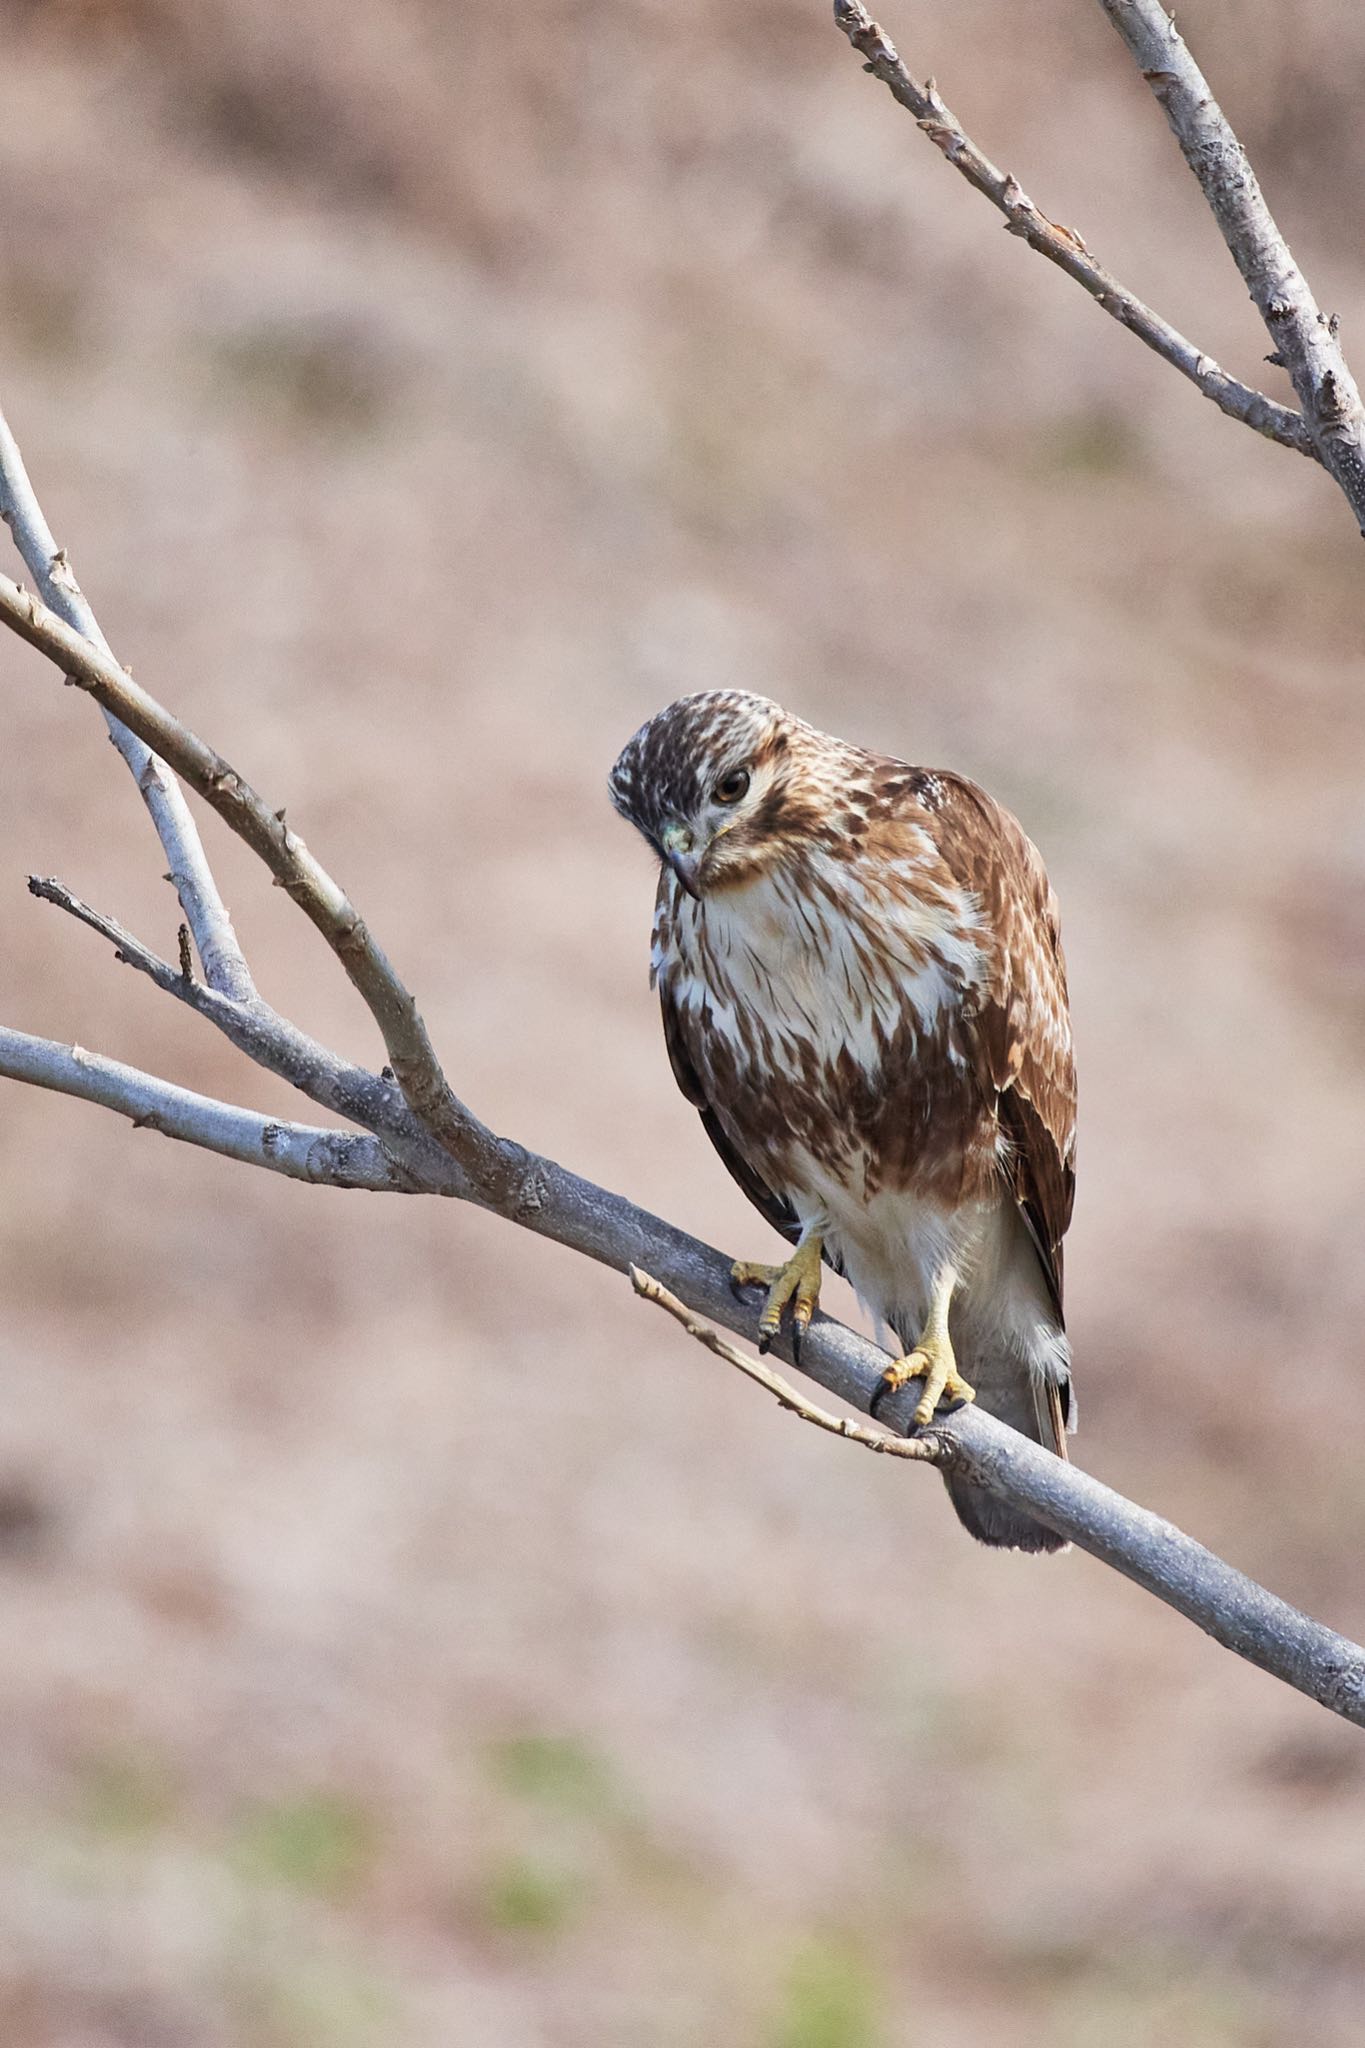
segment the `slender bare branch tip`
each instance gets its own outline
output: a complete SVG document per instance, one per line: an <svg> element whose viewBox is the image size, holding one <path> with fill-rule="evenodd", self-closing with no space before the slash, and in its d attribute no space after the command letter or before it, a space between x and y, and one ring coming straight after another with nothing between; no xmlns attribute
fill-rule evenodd
<svg viewBox="0 0 1365 2048"><path fill-rule="evenodd" d="M1328 460L1307 419L1236 380L1103 268L1091 254L1080 232L1051 221L1023 192L1015 178L1002 172L967 135L942 99L933 80L917 83L883 30L858 0L834 0L834 20L869 70L915 118L918 125L955 169L1006 217L1006 229L1071 277L1113 318L1195 385L1204 397L1259 434L1320 461Z"/></svg>
<svg viewBox="0 0 1365 2048"><path fill-rule="evenodd" d="M146 974L163 988L188 982L197 989L190 960L190 973L185 973L186 949L181 939L181 972L178 976L174 968L113 919L94 909L55 878L30 876L28 884L30 893L62 910L108 941L113 946L115 961L133 967Z"/></svg>
<svg viewBox="0 0 1365 2048"><path fill-rule="evenodd" d="M912 1461L943 1465L954 1455L954 1447L936 1433L922 1431L909 1438L867 1424L853 1417L836 1415L814 1404L763 1362L749 1358L647 1272L632 1263L627 1270L636 1294L669 1314L696 1341L769 1392L784 1409L821 1430L872 1451Z"/></svg>
<svg viewBox="0 0 1365 2048"><path fill-rule="evenodd" d="M181 903L210 987L243 1000L255 996L254 984L181 789L173 774L106 704L104 711L110 736L133 776L178 884ZM65 549L58 546L44 515L9 423L0 411L0 505L19 552L52 611L99 657L114 660L92 609L82 592ZM84 682L74 665L65 664L64 681Z"/></svg>
<svg viewBox="0 0 1365 2048"><path fill-rule="evenodd" d="M1316 455L1348 500L1360 528L1365 532L1365 410L1355 380L1338 343L1335 323L1323 314L1271 212L1244 149L1193 56L1158 0L1098 0L1157 100L1216 221L1221 234L1290 377L1301 408L1299 417Z"/></svg>

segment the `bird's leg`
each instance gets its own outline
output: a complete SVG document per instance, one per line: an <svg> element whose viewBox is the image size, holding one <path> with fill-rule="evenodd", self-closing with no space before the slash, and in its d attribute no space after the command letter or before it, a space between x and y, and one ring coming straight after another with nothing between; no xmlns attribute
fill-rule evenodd
<svg viewBox="0 0 1365 2048"><path fill-rule="evenodd" d="M925 1391L912 1416L916 1427L929 1425L940 1402L969 1402L975 1399L975 1389L958 1374L948 1326L949 1305L959 1276L951 1266L944 1267L935 1283L925 1327L913 1351L886 1369L882 1387L873 1403L873 1413L882 1400L914 1379L924 1379Z"/></svg>
<svg viewBox="0 0 1365 2048"><path fill-rule="evenodd" d="M758 1349L765 1354L778 1335L785 1307L791 1302L793 1354L799 1356L801 1340L818 1303L821 1279L822 1237L817 1227L806 1227L791 1258L781 1267L738 1260L732 1267L732 1285L736 1292L751 1285L766 1288L766 1299L759 1321Z"/></svg>

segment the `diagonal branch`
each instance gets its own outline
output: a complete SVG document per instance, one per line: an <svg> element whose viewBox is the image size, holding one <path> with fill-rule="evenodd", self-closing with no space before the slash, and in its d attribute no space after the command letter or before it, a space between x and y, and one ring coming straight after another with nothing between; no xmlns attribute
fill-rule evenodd
<svg viewBox="0 0 1365 2048"><path fill-rule="evenodd" d="M1319 450L1304 418L1234 378L1097 263L1076 231L1050 221L1022 190L1013 177L1000 171L965 133L929 78L922 85L911 76L892 43L859 0L834 0L834 20L873 73L916 118L919 126L950 163L1005 216L1007 228L1081 285L1101 307L1183 375L1224 412L1267 437L1307 455L1318 458Z"/></svg>
<svg viewBox="0 0 1365 2048"><path fill-rule="evenodd" d="M931 1462L965 1464L977 1481L1153 1593L1222 1644L1357 1725L1365 1726L1365 1649L1293 1609L1161 1519L1126 1500L972 1405L934 1420ZM740 1334L752 1334L751 1315L730 1292L730 1261L660 1218L540 1157L522 1153L522 1173L496 1207L510 1220L624 1272L642 1267L709 1317ZM4 1031L0 1035L0 1072L135 1113L145 1104L153 1126L203 1144L188 1110L183 1127L172 1127L172 1109L203 1104L205 1100L90 1055ZM800 1371L866 1413L882 1391L887 1354L843 1325L821 1313L803 1339ZM344 1147L339 1159L353 1175L337 1185L377 1186L378 1163L366 1140L333 1133L299 1133L304 1166L318 1140ZM493 1204L438 1153L447 1183L415 1176L429 1191L463 1194L485 1208ZM905 1429L914 1391L879 1405L883 1425ZM267 1165L266 1119L258 1136L245 1130L246 1156ZM784 1334L775 1349L790 1361L790 1339Z"/></svg>
<svg viewBox="0 0 1365 2048"><path fill-rule="evenodd" d="M393 1135L419 1145L424 1136L393 1083L345 1060L283 1018L257 997L242 1002L211 988L154 953L123 926L87 904L55 879L29 876L29 892L63 910L114 945L116 959L148 977L157 986L215 1025L239 1051L320 1105L380 1135Z"/></svg>
<svg viewBox="0 0 1365 2048"><path fill-rule="evenodd" d="M51 903L110 942L115 947L115 957L120 963L133 966L164 991L184 998L192 998L204 987L195 978L186 960L178 968L153 952L118 922L95 910L54 878L29 875L28 890L37 899Z"/></svg>
<svg viewBox="0 0 1365 2048"><path fill-rule="evenodd" d="M67 677L166 760L264 863L279 884L323 935L379 1025L394 1075L418 1123L477 1181L493 1189L516 1165L516 1157L457 1099L442 1071L416 1003L343 891L286 823L284 811L273 809L223 758L133 681L130 675L30 593L0 575L0 620L55 662Z"/></svg>
<svg viewBox="0 0 1365 2048"><path fill-rule="evenodd" d="M166 855L169 870L210 986L237 999L250 999L255 993L252 979L181 789L147 745L106 710L110 735L134 777ZM0 516L5 520L46 604L112 661L112 653L70 567L64 550L60 550L43 514L7 420L0 411Z"/></svg>
<svg viewBox="0 0 1365 2048"><path fill-rule="evenodd" d="M0 1039L0 1071L134 1113L160 1130L260 1164L272 1164L270 1130L283 1130L282 1154L309 1179L325 1163L338 1185L405 1187L456 1195L623 1272L637 1266L730 1330L751 1335L751 1312L730 1294L730 1261L681 1231L558 1165L488 1133L450 1093L410 997L344 896L289 829L213 750L186 729L90 643L7 578L0 577L0 623L8 624L182 772L253 849L330 941L407 1069L402 1098L386 1082L314 1049L332 1075L319 1081L306 1040L257 1001L240 1004L180 973L54 884L41 891L99 931L154 980L208 1015L264 1064L284 1073L301 1046L300 1087L334 1087L384 1142L276 1125L84 1053L6 1032ZM1365 1725L1365 1650L1289 1608L1188 1538L972 1406L938 1419L924 1445L932 1462L961 1464L982 1485L1146 1587L1226 1646L1359 1725ZM803 1338L800 1370L865 1413L884 1392L885 1353L833 1320L820 1315ZM914 1391L882 1404L881 1423L908 1435Z"/></svg>
<svg viewBox="0 0 1365 2048"><path fill-rule="evenodd" d="M781 1407L823 1431L855 1443L872 1451L915 1461L939 1464L947 1462L934 1433L925 1431L910 1438L839 1416L809 1401L762 1360L748 1357L647 1273L632 1265L628 1274L637 1295L664 1310L702 1346L773 1395Z"/></svg>
<svg viewBox="0 0 1365 2048"><path fill-rule="evenodd" d="M420 1192L418 1184L374 1137L285 1122L181 1088L160 1078L85 1050L0 1027L0 1076L86 1100L129 1117L136 1128L147 1128L239 1162L259 1166L293 1179L343 1188L390 1192Z"/></svg>
<svg viewBox="0 0 1365 2048"><path fill-rule="evenodd" d="M545 1166L515 1145L503 1144L503 1159L519 1168L518 1176L504 1181L500 1203L478 1185L417 1120L390 1075L377 1075L344 1059L286 1020L258 998L242 1004L211 989L158 955L115 920L91 907L55 879L29 876L29 892L69 914L112 944L117 961L130 966L215 1026L246 1057L324 1107L360 1125L384 1143L386 1150L403 1164L415 1187L429 1193L460 1198L513 1214L523 1198L522 1180L534 1188L533 1168Z"/></svg>
<svg viewBox="0 0 1365 2048"><path fill-rule="evenodd" d="M1365 1648L1303 1615L1158 1516L1142 1509L971 1404L935 1418L932 1430L915 1439L928 1463L965 1468L974 1479L1182 1612L1218 1642L1358 1724L1365 1727ZM697 1339L820 1427L855 1438L875 1450L895 1449L872 1432L813 1408L775 1375L765 1377L647 1274L630 1269L636 1292L667 1310ZM824 1354L836 1345L842 1364L858 1373L857 1391L839 1390L865 1410L877 1392L886 1356L848 1330L821 1316L802 1342L802 1370L831 1385ZM878 1377L869 1388L861 1378L869 1353ZM807 1359L813 1337L822 1357ZM900 1399L902 1419L914 1395Z"/></svg>
<svg viewBox="0 0 1365 2048"><path fill-rule="evenodd" d="M1336 336L1336 323L1323 315L1271 214L1244 151L1174 23L1158 0L1100 0L1100 5L1134 57L1162 107L1275 345L1276 356L1290 375L1317 452L1351 504L1358 525L1365 533L1365 408Z"/></svg>

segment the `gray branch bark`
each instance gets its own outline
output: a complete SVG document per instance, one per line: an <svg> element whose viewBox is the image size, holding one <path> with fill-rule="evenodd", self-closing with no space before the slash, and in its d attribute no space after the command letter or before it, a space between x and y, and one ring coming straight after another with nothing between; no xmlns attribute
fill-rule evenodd
<svg viewBox="0 0 1365 2048"><path fill-rule="evenodd" d="M383 1036L390 1065L407 1104L425 1130L477 1180L495 1182L507 1164L497 1139L456 1097L444 1075L417 1005L346 895L287 823L284 809L272 807L216 752L146 692L108 653L8 577L0 576L0 620L54 661L73 684L92 695L107 715L167 761L263 862L275 880L323 935L368 1007Z"/></svg>
<svg viewBox="0 0 1365 2048"><path fill-rule="evenodd" d="M255 1165L309 1183L382 1192L415 1192L420 1187L372 1136L303 1125L271 1118L188 1090L75 1045L66 1046L0 1026L0 1076L101 1105L128 1117L137 1128L150 1129L240 1163Z"/></svg>
<svg viewBox="0 0 1365 2048"><path fill-rule="evenodd" d="M1198 182L1292 382L1318 454L1351 505L1358 527L1365 533L1365 415L1357 386L1336 336L1336 323L1321 312L1269 209L1243 149L1167 11L1157 0L1099 0L1164 110L1186 160Z"/></svg>
<svg viewBox="0 0 1365 2048"><path fill-rule="evenodd" d="M246 998L254 993L250 973L181 789L147 745L106 710L109 734L132 774L158 834L178 896L209 984L233 997ZM33 490L20 451L4 415L0 411L0 512L46 604L112 661L112 652L75 578L65 551L59 549Z"/></svg>
<svg viewBox="0 0 1365 2048"><path fill-rule="evenodd" d="M238 1050L321 1106L367 1128L388 1131L409 1144L444 1157L407 1108L395 1083L345 1060L283 1018L258 996L236 1000L172 966L111 918L95 910L55 879L29 876L30 893L64 911L114 945L116 959L139 972L215 1026Z"/></svg>
<svg viewBox="0 0 1365 2048"><path fill-rule="evenodd" d="M1052 222L1024 193L1015 179L998 168L967 135L944 102L932 77L921 83L912 76L883 30L859 0L834 0L834 19L866 66L915 117L920 128L961 175L1002 213L1008 229L1077 282L1105 311L1183 375L1226 414L1296 451L1322 460L1319 445L1307 422L1297 413L1238 381L1102 267L1073 229Z"/></svg>
<svg viewBox="0 0 1365 2048"><path fill-rule="evenodd" d="M1027 1440L973 1405L936 1419L931 1430L919 1433L935 1464L961 1463L981 1483L1164 1601L1217 1642L1353 1723L1365 1727L1365 1649L1289 1606L1178 1529ZM418 1170L405 1175L383 1149L359 1137L283 1124L219 1103L83 1051L0 1030L0 1074L104 1104L150 1127L233 1158L330 1185L454 1195L493 1207L447 1157L431 1180ZM496 1213L625 1274L638 1267L710 1318L741 1336L753 1336L753 1311L737 1304L731 1291L729 1258L628 1201L535 1154L521 1153L522 1172ZM818 1313L801 1346L800 1372L863 1413L870 1414L888 1359L876 1346L834 1319ZM879 1406L879 1424L906 1434L916 1394L913 1390ZM795 1365L786 1336L773 1349Z"/></svg>

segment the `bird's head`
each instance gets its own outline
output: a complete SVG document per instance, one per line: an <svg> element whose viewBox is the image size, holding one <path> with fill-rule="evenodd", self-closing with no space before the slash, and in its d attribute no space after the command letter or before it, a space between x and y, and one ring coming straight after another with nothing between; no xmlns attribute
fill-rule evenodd
<svg viewBox="0 0 1365 2048"><path fill-rule="evenodd" d="M772 701L740 692L714 691L681 698L656 714L629 741L612 768L609 786L613 806L638 829L694 899L756 878L789 851L804 822L815 815L802 771L803 759L820 736Z"/></svg>

